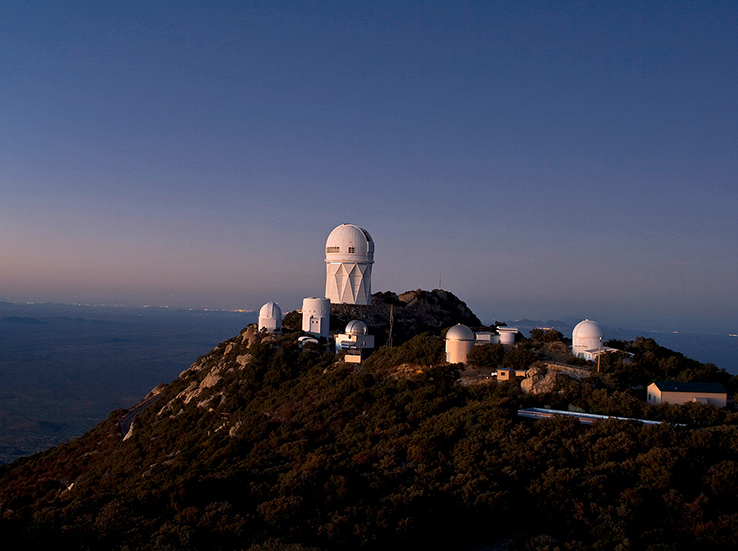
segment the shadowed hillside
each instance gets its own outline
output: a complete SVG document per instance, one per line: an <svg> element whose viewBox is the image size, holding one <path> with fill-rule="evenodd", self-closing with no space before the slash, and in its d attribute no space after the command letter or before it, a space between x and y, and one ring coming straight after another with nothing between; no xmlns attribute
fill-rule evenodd
<svg viewBox="0 0 738 551"><path fill-rule="evenodd" d="M150 397L157 396L123 432L120 424L129 412L119 409L84 437L0 468L0 534L31 548L122 549L385 549L389 548L470 549L507 540L509 549L666 549L735 548L738 543L737 466L738 421L735 414L706 405L647 407L629 389L630 381L668 367L679 377L726 377L725 373L677 357L651 342L624 343L633 354L624 364L618 356L584 382L561 377L545 393L524 395L516 381L462 384L460 365L443 363L443 342L439 335L419 335L394 348L378 350L361 366L346 364L317 345L298 346L299 331L266 335L251 326L199 359L172 383L155 388ZM608 420L586 427L569 418L530 422L517 417L518 407L567 404L598 413L629 414L688 422L689 427ZM477 362L541 364L546 355L562 353L560 340L523 340L516 350L475 354Z"/></svg>

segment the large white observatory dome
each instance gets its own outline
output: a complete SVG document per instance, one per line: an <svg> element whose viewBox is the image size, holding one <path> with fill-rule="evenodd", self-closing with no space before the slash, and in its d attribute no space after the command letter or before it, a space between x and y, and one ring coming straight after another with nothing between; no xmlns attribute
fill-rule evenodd
<svg viewBox="0 0 738 551"><path fill-rule="evenodd" d="M344 261L373 262L374 248L374 243L369 233L364 229L352 224L341 224L332 231L329 235L326 242L326 261Z"/></svg>
<svg viewBox="0 0 738 551"><path fill-rule="evenodd" d="M259 330L265 328L269 331L273 331L281 327L282 316L282 312L277 303L272 302L268 302L262 306L259 312L258 321L258 326Z"/></svg>
<svg viewBox="0 0 738 551"><path fill-rule="evenodd" d="M457 324L449 329L446 333L445 340L446 361L449 363L466 363L468 354L474 346L476 338L474 332L468 327L461 324Z"/></svg>
<svg viewBox="0 0 738 551"><path fill-rule="evenodd" d="M325 296L333 303L343 303L365 305L371 304L371 273L374 260L374 241L368 232L364 229L352 224L341 224L330 233L326 242L326 283Z"/></svg>
<svg viewBox="0 0 738 551"><path fill-rule="evenodd" d="M602 347L602 340L604 336L604 331L598 322L586 319L576 325L572 332L572 353L577 356L586 351L596 351Z"/></svg>

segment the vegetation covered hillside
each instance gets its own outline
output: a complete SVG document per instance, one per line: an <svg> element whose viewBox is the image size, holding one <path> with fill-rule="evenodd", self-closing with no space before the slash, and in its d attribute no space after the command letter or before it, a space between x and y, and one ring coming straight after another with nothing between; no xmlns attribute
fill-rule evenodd
<svg viewBox="0 0 738 551"><path fill-rule="evenodd" d="M637 422L603 421L588 427L566 418L532 422L517 418L518 407L567 401L614 409L629 407L638 398L619 382L617 368L579 383L565 380L551 393L523 395L516 381L461 384L461 366L444 364L441 337L420 334L397 348L378 350L363 366L349 365L317 346L298 347L298 332L269 336L249 328L202 357L144 408L124 439L118 424L127 412L119 410L83 438L0 468L0 534L34 548L65 547L83 549L383 549L405 545L435 549L469 549L509 539L511 549L721 549L738 547L738 427L734 414L698 404L681 409L640 407L639 413L654 417L674 415L692 419L692 426L646 425ZM480 354L479 362L503 362L512 354L519 361L541 362L558 348L545 340L523 342L520 353Z"/></svg>

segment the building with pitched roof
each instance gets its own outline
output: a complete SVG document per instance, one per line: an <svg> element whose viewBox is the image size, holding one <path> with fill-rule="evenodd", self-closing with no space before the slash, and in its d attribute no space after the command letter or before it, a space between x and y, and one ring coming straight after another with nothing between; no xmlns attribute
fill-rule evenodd
<svg viewBox="0 0 738 551"><path fill-rule="evenodd" d="M654 404L664 403L677 404L682 404L690 402L699 402L705 404L714 405L718 407L726 407L728 395L724 387L718 383L709 383L693 382L657 381L648 386L647 391L647 404Z"/></svg>

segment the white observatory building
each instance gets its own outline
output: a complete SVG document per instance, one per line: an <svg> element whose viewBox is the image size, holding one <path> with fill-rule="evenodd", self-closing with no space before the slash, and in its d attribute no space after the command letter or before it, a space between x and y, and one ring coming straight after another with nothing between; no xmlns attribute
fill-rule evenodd
<svg viewBox="0 0 738 551"><path fill-rule="evenodd" d="M604 347L602 343L604 335L604 331L600 324L589 319L585 319L576 325L572 332L572 352L574 356L592 361L598 356L600 352L611 351L614 349Z"/></svg>
<svg viewBox="0 0 738 551"><path fill-rule="evenodd" d="M277 303L272 302L268 302L262 306L259 312L258 321L258 327L259 331L265 329L271 332L281 328L282 316L282 312Z"/></svg>
<svg viewBox="0 0 738 551"><path fill-rule="evenodd" d="M369 233L364 229L352 224L341 224L330 233L326 242L326 281L325 296L332 303L344 303L362 305L371 305L371 273L374 260L374 242Z"/></svg>
<svg viewBox="0 0 738 551"><path fill-rule="evenodd" d="M326 298L320 298L312 297L303 299L302 314L302 330L317 336L329 337L330 311L330 300Z"/></svg>
<svg viewBox="0 0 738 551"><path fill-rule="evenodd" d="M518 329L511 327L501 326L497 328L499 335L499 343L508 346L514 346L515 344L516 335L518 334Z"/></svg>
<svg viewBox="0 0 738 551"><path fill-rule="evenodd" d="M475 345L476 337L473 331L465 325L457 324L449 329L446 333L445 338L445 343L446 361L449 363L466 363L468 355Z"/></svg>
<svg viewBox="0 0 738 551"><path fill-rule="evenodd" d="M374 335L368 335L368 329L365 323L359 320L351 320L346 327L344 333L335 335L335 344L336 352L344 350L348 353L344 356L344 361L351 363L360 363L363 357L365 349L374 349Z"/></svg>

